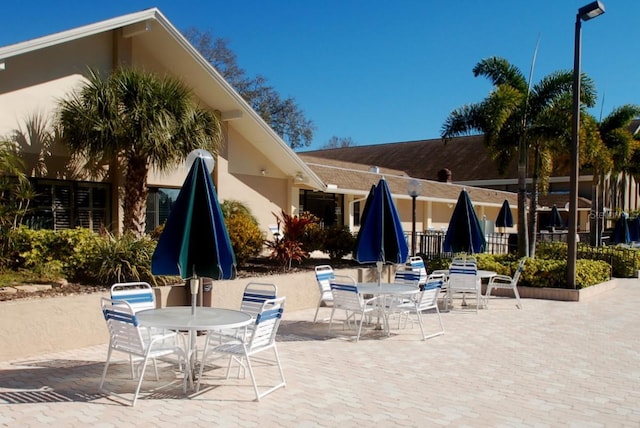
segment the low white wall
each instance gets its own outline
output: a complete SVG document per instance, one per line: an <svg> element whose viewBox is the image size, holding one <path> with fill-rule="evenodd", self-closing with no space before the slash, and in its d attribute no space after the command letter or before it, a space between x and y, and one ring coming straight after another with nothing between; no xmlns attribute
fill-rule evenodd
<svg viewBox="0 0 640 428"><path fill-rule="evenodd" d="M92 294L20 300L0 302L0 361L36 356L44 353L57 352L108 343L108 335L100 308L100 297L109 297L109 292ZM319 298L319 292L314 273L308 270L307 272L241 279L229 281L213 281L211 293L205 293L202 299L205 306L211 306L235 309L239 307L245 285L251 281L274 283L278 288L278 295L287 297L286 302L285 319L288 312L315 307ZM189 305L190 299L184 287L156 287L156 296L160 306ZM349 274L359 281L371 278L372 272L364 269L336 270L336 274Z"/></svg>

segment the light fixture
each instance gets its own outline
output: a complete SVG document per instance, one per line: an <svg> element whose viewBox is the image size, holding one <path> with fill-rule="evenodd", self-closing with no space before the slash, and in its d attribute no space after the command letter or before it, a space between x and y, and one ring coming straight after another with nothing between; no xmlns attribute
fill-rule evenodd
<svg viewBox="0 0 640 428"><path fill-rule="evenodd" d="M567 283L570 288L576 288L577 231L578 215L579 158L580 101L581 81L581 22L589 20L603 14L605 11L604 5L599 1L595 1L585 6L580 8L576 16L575 29L574 52L573 85L573 106L572 141L569 208L569 227L567 239L568 248L567 259Z"/></svg>
<svg viewBox="0 0 640 428"><path fill-rule="evenodd" d="M265 176L267 173L266 168L265 170L264 168L260 170L260 174L263 176Z"/></svg>
<svg viewBox="0 0 640 428"><path fill-rule="evenodd" d="M295 181L298 182L302 182L304 181L304 177L302 173L301 172L297 172L295 176Z"/></svg>
<svg viewBox="0 0 640 428"><path fill-rule="evenodd" d="M134 37L147 32L151 30L151 21L143 21L145 22L140 22L132 24L127 26L122 29L122 36L125 38L129 38Z"/></svg>
<svg viewBox="0 0 640 428"><path fill-rule="evenodd" d="M189 171L194 162L196 158L201 158L203 159L208 172L212 174L215 164L215 160L210 152L206 150L202 149L195 149L188 154L186 160L186 166Z"/></svg>
<svg viewBox="0 0 640 428"><path fill-rule="evenodd" d="M578 10L578 15L579 19L583 21L587 21L601 15L605 13L605 9L603 4L599 1L595 1L583 7Z"/></svg>
<svg viewBox="0 0 640 428"><path fill-rule="evenodd" d="M412 198L412 228L411 251L411 255L413 256L417 255L415 250L416 246L416 199L422 192L422 183L415 179L410 179L407 184L407 191L408 195Z"/></svg>

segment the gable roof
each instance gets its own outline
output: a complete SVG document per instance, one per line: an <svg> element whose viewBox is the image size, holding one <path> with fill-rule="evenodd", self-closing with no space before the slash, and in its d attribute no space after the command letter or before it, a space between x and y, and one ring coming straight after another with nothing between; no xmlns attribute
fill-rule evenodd
<svg viewBox="0 0 640 428"><path fill-rule="evenodd" d="M439 171L446 168L451 171L453 182L461 182L485 180L503 180L517 176L517 162L512 162L507 168L504 176L499 175L494 161L487 155L481 135L455 137L445 144L442 139L434 139L340 148L302 152L297 154L312 156L325 159L339 160L367 165L375 165L404 171L411 176L427 180L437 180Z"/></svg>
<svg viewBox="0 0 640 428"><path fill-rule="evenodd" d="M328 186L328 191L335 193L343 193L366 196L369 192L372 184L376 184L380 177L384 176L394 197L401 199L411 199L407 192L407 183L414 178L402 171L389 168L379 168L379 172L371 172L366 164L348 162L341 160L326 159L314 156L308 153L299 153L300 157L305 161ZM489 189L465 186L428 180L419 180L422 185L422 192L418 200L448 203L456 203L462 189L466 188L474 204L499 207L506 198L512 206L517 206L517 194Z"/></svg>
<svg viewBox="0 0 640 428"><path fill-rule="evenodd" d="M102 33L118 30L122 30L124 37L134 37L136 49L147 52L163 67L171 73L184 79L201 101L221 112L222 121L233 120L233 127L260 152L275 163L281 170L284 176L294 177L300 173L305 179L305 184L318 189L323 189L324 185L316 175L228 83L166 18L156 7L138 12L121 16L103 21L0 48L0 62L7 68L11 67L11 58Z"/></svg>

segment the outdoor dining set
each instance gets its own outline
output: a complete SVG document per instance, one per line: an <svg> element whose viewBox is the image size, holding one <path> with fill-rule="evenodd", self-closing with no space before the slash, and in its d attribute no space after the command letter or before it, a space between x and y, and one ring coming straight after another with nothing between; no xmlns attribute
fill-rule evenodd
<svg viewBox="0 0 640 428"><path fill-rule="evenodd" d="M111 298L101 298L101 304L110 337L107 357L100 382L99 389L130 402L132 406L136 403L144 378L145 371L149 362L153 363L156 382L158 378L157 360L172 357L169 361L177 363L178 369L183 371L183 392L200 391L201 383L206 382L205 370L217 368L217 365L207 366L208 361L224 356L228 357L225 379L229 379L233 363L238 364L238 377L248 372L252 382L256 401L286 384L276 345L276 336L284 309L286 297L277 297L277 288L274 284L253 282L246 284L239 310L198 306L179 306L156 308L154 291L148 283L141 282L115 283L111 289ZM131 400L104 387L113 351L128 354L131 368L131 379L137 379L137 384ZM280 381L266 390L258 387L252 362L256 354L270 350L272 357L260 357L260 362L276 367ZM198 333L206 333L204 346L198 350L196 339ZM193 384L197 370L197 384ZM141 360L138 365L134 364L135 359Z"/></svg>
<svg viewBox="0 0 640 428"><path fill-rule="evenodd" d="M473 308L477 314L479 308L487 308L494 289L508 289L513 291L518 309L522 308L517 287L517 283L524 266L525 259L521 260L514 276L500 275L493 271L477 269L476 259L472 257L453 258L448 270L436 270L428 274L423 260L415 255L405 264L397 266L391 282L378 281L366 282L358 282L350 276L335 274L330 265L318 265L315 269L320 295L314 318L315 324L320 308L324 305L331 306L328 329L330 333L337 312L344 312L343 322L345 326L352 326L356 329L355 341L359 340L365 320L378 326L386 335L390 335L390 321L397 319L397 328L406 327L409 320L417 322L423 340L444 334L444 327L441 315L441 309L450 310L454 308L454 297L460 295L462 299L460 309ZM429 311L435 313L439 327L432 333L427 334L423 323L424 315ZM482 294L482 280L486 281L486 292ZM476 301L472 306L466 302L467 297Z"/></svg>

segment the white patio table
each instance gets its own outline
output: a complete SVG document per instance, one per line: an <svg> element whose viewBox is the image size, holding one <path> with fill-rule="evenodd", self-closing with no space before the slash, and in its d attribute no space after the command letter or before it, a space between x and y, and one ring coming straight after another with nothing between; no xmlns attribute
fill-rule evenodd
<svg viewBox="0 0 640 428"><path fill-rule="evenodd" d="M404 284L390 283L367 282L365 283L358 283L357 287L359 294L364 294L373 295L378 297L377 302L379 315L382 315L384 323L384 330L387 335L390 335L388 320L387 306L384 298L385 296L400 297L407 297L416 294L420 291L419 288Z"/></svg>
<svg viewBox="0 0 640 428"><path fill-rule="evenodd" d="M195 363L195 339L197 331L231 330L245 327L253 321L250 314L236 310L206 307L196 307L194 312L192 306L177 306L139 311L135 313L141 326L183 331L188 331L188 342L186 352L189 362L186 366L188 380L190 388L193 388L192 370Z"/></svg>

